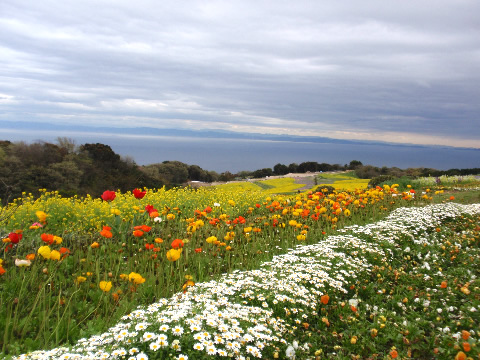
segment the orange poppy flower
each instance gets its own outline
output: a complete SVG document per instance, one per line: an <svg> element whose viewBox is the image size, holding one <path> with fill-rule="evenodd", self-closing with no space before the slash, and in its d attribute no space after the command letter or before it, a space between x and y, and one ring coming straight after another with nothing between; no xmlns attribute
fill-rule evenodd
<svg viewBox="0 0 480 360"><path fill-rule="evenodd" d="M447 288L447 282L446 281L442 281L440 287L443 288Z"/></svg>
<svg viewBox="0 0 480 360"><path fill-rule="evenodd" d="M463 340L467 341L470 336L470 332L466 331L467 330L462 330L461 334L463 339Z"/></svg>
<svg viewBox="0 0 480 360"><path fill-rule="evenodd" d="M182 240L178 239L174 239L176 240L172 241L171 246L173 249L183 248L184 244Z"/></svg>
<svg viewBox="0 0 480 360"><path fill-rule="evenodd" d="M26 256L27 261L28 260L34 260L35 258L35 254L33 253L29 254Z"/></svg>
<svg viewBox="0 0 480 360"><path fill-rule="evenodd" d="M326 295L322 295L321 298L321 303L325 305L328 304L330 298L329 295L325 294Z"/></svg>
<svg viewBox="0 0 480 360"><path fill-rule="evenodd" d="M100 231L100 235L106 238L112 238L113 235L111 231L111 227L107 226L103 226L103 228L101 232Z"/></svg>
<svg viewBox="0 0 480 360"><path fill-rule="evenodd" d="M465 352L469 352L471 349L471 345L467 342L463 342L463 344L462 345Z"/></svg>
<svg viewBox="0 0 480 360"><path fill-rule="evenodd" d="M391 349L390 355L392 358L393 359L397 358L398 357L398 353L397 350L393 349L392 351Z"/></svg>
<svg viewBox="0 0 480 360"><path fill-rule="evenodd" d="M135 237L139 237L143 236L144 232L140 230L135 230L134 229L133 234Z"/></svg>

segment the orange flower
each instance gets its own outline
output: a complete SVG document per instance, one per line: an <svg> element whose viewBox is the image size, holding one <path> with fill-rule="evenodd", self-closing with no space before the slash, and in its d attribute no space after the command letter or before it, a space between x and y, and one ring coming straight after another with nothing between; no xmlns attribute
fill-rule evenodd
<svg viewBox="0 0 480 360"><path fill-rule="evenodd" d="M322 295L321 298L321 303L325 305L328 304L330 298L329 295L325 294L326 295Z"/></svg>
<svg viewBox="0 0 480 360"><path fill-rule="evenodd" d="M461 334L463 339L463 340L467 341L470 336L470 332L466 331L467 330L462 330Z"/></svg>
<svg viewBox="0 0 480 360"><path fill-rule="evenodd" d="M390 355L392 358L393 359L397 358L398 356L398 352L394 349L392 349L390 353Z"/></svg>
<svg viewBox="0 0 480 360"><path fill-rule="evenodd" d="M183 248L184 244L182 240L178 239L174 239L176 240L172 241L171 246L173 249Z"/></svg>
<svg viewBox="0 0 480 360"><path fill-rule="evenodd" d="M112 238L113 235L111 231L111 227L107 226L103 226L103 228L101 232L100 231L100 235L106 238Z"/></svg>
<svg viewBox="0 0 480 360"><path fill-rule="evenodd" d="M443 288L447 288L447 282L446 281L442 281L440 287Z"/></svg>
<svg viewBox="0 0 480 360"><path fill-rule="evenodd" d="M98 242L95 242L91 244L90 247L93 248L98 248L100 246Z"/></svg>
<svg viewBox="0 0 480 360"><path fill-rule="evenodd" d="M449 199L453 201L455 198L454 196L451 196Z"/></svg>
<svg viewBox="0 0 480 360"><path fill-rule="evenodd" d="M466 355L463 351L459 351L455 357L455 360L466 360L467 356Z"/></svg>
<svg viewBox="0 0 480 360"><path fill-rule="evenodd" d="M186 293L186 292L189 286L190 287L191 287L195 285L195 284L196 283L191 280L187 280L182 287L184 293Z"/></svg>
<svg viewBox="0 0 480 360"><path fill-rule="evenodd" d="M153 243L151 244L146 243L145 246L146 249L148 250L152 250L154 249L154 245Z"/></svg>
<svg viewBox="0 0 480 360"><path fill-rule="evenodd" d="M134 229L133 234L135 237L139 237L143 236L144 232L140 230L135 230Z"/></svg>
<svg viewBox="0 0 480 360"><path fill-rule="evenodd" d="M2 275L6 273L5 269L1 266L0 267L0 275Z"/></svg>
<svg viewBox="0 0 480 360"><path fill-rule="evenodd" d="M28 260L34 260L35 258L35 254L33 253L29 254L26 256L27 261Z"/></svg>
<svg viewBox="0 0 480 360"><path fill-rule="evenodd" d="M202 248L197 248L196 247L195 252L198 253L202 252Z"/></svg>
<svg viewBox="0 0 480 360"><path fill-rule="evenodd" d="M159 238L155 238L155 243L159 244L162 243L163 243L163 239Z"/></svg>
<svg viewBox="0 0 480 360"><path fill-rule="evenodd" d="M463 344L462 345L465 352L469 352L471 349L471 345L467 342L463 342Z"/></svg>

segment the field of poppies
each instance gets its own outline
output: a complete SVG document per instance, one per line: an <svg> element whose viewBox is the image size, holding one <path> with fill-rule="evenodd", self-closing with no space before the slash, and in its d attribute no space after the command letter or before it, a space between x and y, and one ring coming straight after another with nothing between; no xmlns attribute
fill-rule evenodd
<svg viewBox="0 0 480 360"><path fill-rule="evenodd" d="M461 205L454 202L461 196L448 194L436 185L424 188L393 184L373 189L340 190L316 189L293 195L274 195L271 183L266 190L249 191L241 187L159 190L135 189L127 194L106 190L101 198L67 198L40 190L38 195L27 194L0 211L0 229L4 247L0 269L0 328L6 329L0 341L3 356L25 354L18 358L103 358L136 359L159 358L194 359L214 357L245 358L249 357L313 359L320 358L459 358L478 355L476 326L479 322L479 205ZM478 197L478 189L471 182L466 192Z"/></svg>

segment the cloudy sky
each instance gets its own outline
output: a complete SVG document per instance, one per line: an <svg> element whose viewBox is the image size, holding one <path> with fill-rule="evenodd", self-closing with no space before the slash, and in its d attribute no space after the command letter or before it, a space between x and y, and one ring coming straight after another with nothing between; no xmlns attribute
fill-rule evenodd
<svg viewBox="0 0 480 360"><path fill-rule="evenodd" d="M476 0L329 1L239 0L220 1L88 0L1 0L0 5L0 124L25 122L116 127L144 126L158 128L199 129L221 129L230 131L321 136L343 139L379 140L392 142L480 147L480 2Z"/></svg>

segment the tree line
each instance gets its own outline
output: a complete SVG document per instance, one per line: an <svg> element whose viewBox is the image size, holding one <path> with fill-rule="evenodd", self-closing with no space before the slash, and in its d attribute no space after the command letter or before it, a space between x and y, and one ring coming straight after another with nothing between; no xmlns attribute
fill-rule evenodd
<svg viewBox="0 0 480 360"><path fill-rule="evenodd" d="M321 163L311 161L286 165L279 163L272 168L265 168L252 171L242 171L237 173L208 171L197 165L189 165L179 161L171 161L139 166L131 157L122 157L114 152L110 146L98 143L77 146L73 140L66 138L58 138L55 144L46 142L37 142L30 144L23 142L0 141L0 195L1 203L5 204L25 193L36 194L39 188L49 191L57 191L63 196L84 196L88 194L96 198L106 190L119 190L123 192L143 187L154 188L184 186L190 181L211 182L251 178L260 178L291 173L324 172L331 171L354 170L359 178L372 178L380 176L430 176L479 174L480 169L453 169L446 172L433 169L412 169L402 170L397 168L375 167L362 164L358 159L344 165Z"/></svg>

